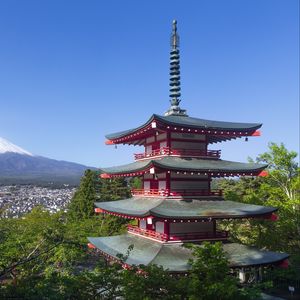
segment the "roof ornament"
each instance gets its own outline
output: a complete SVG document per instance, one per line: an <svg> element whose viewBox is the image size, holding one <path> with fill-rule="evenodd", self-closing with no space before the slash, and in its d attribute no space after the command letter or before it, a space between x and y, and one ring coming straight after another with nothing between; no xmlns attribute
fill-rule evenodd
<svg viewBox="0 0 300 300"><path fill-rule="evenodd" d="M171 40L170 63L170 100L171 106L164 116L169 116L173 115L178 116L187 116L186 111L187 110L183 110L179 107L179 103L182 101L178 98L181 96L180 89L181 91L180 84L180 65L179 42L179 36L177 32L177 21L173 19L172 30Z"/></svg>

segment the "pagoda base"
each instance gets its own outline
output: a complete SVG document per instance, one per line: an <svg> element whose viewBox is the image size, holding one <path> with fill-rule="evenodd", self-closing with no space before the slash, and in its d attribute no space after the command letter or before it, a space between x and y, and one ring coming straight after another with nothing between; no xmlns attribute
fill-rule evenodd
<svg viewBox="0 0 300 300"><path fill-rule="evenodd" d="M122 235L105 237L88 237L88 241L104 255L113 260L120 261L120 255L126 257L129 248L133 245L133 249L130 251L125 263L130 266L133 265L149 265L154 264L162 267L172 273L187 273L191 267L188 260L192 258L192 252L190 249L183 247L183 243L162 243L151 240L132 234L126 234ZM229 261L229 268L236 269L264 266L278 264L288 258L289 254L261 250L251 247L235 243L224 243L223 248Z"/></svg>

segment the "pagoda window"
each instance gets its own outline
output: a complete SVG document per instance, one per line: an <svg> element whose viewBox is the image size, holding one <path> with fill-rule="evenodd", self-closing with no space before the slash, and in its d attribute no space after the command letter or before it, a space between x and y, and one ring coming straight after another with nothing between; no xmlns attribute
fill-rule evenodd
<svg viewBox="0 0 300 300"><path fill-rule="evenodd" d="M146 173L145 175L144 173L144 180L151 179L153 179L153 174Z"/></svg>
<svg viewBox="0 0 300 300"><path fill-rule="evenodd" d="M149 137L146 139L146 144L149 144L154 142L155 141L155 137L153 136Z"/></svg>
<svg viewBox="0 0 300 300"><path fill-rule="evenodd" d="M151 154L152 150L152 145L146 145L145 149L145 153L147 154Z"/></svg>
<svg viewBox="0 0 300 300"><path fill-rule="evenodd" d="M139 228L144 229L148 228L147 227L147 225L146 220L140 220L139 223Z"/></svg>
<svg viewBox="0 0 300 300"><path fill-rule="evenodd" d="M150 190L150 181L144 181L144 190Z"/></svg>
<svg viewBox="0 0 300 300"><path fill-rule="evenodd" d="M164 222L161 222L159 221L155 223L155 231L159 233L164 233L165 226Z"/></svg>
<svg viewBox="0 0 300 300"><path fill-rule="evenodd" d="M166 140L167 138L167 133L161 133L163 134L159 134L156 136L156 140L159 141Z"/></svg>
<svg viewBox="0 0 300 300"><path fill-rule="evenodd" d="M157 173L156 175L158 179L162 179L166 178L166 173L164 172L160 172L162 173Z"/></svg>
<svg viewBox="0 0 300 300"><path fill-rule="evenodd" d="M159 191L160 190L166 189L166 181L164 180L159 180L158 187Z"/></svg>

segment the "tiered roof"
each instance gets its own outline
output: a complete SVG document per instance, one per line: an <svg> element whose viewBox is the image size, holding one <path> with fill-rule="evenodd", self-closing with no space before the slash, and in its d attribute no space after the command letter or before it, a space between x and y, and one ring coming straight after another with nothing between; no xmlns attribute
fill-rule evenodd
<svg viewBox="0 0 300 300"><path fill-rule="evenodd" d="M256 136L261 134L257 130L263 125L259 123L243 123L208 120L185 116L172 115L164 116L153 114L146 123L140 126L135 128L119 132L106 135L108 141L107 143L115 144L122 143L140 145L145 144L145 139L151 132L164 131L168 130L170 131L187 133L208 134L208 143L214 143L234 139L245 136Z"/></svg>
<svg viewBox="0 0 300 300"><path fill-rule="evenodd" d="M195 172L201 174L205 174L217 177L218 176L255 175L259 175L260 172L268 166L264 164L245 163L221 160L222 159L208 159L186 158L165 156L167 157L156 159L147 159L120 166L99 169L101 172L109 175L132 176L131 173L147 172L151 167L155 167L167 170Z"/></svg>
<svg viewBox="0 0 300 300"><path fill-rule="evenodd" d="M171 272L178 273L186 273L191 267L188 260L192 258L192 254L190 249L183 247L183 243L168 244L143 238L132 234L125 234L116 236L95 238L89 237L90 244L91 243L104 254L113 259L119 260L119 255L127 256L128 250L131 245L135 245L134 246L126 261L127 265L145 265L156 264ZM248 267L273 263L279 263L288 257L287 254L261 250L251 247L234 243L223 243L223 248L229 261L229 266L232 268Z"/></svg>
<svg viewBox="0 0 300 300"><path fill-rule="evenodd" d="M171 199L171 200L160 198L134 197L128 199L116 201L100 202L95 203L96 207L101 209L105 212L109 212L122 215L135 216L133 217L142 218L150 216L163 218L182 219L186 219L190 218L195 219L226 219L245 218L267 216L278 210L276 208L242 203L231 201L225 201L218 197L203 197L203 199L177 200Z"/></svg>

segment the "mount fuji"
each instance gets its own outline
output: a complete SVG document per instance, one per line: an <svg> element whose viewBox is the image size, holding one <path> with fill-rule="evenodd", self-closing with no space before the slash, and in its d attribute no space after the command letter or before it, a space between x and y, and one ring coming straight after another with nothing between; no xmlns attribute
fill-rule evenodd
<svg viewBox="0 0 300 300"><path fill-rule="evenodd" d="M75 185L79 183L80 178L88 167L80 164L64 161L60 161L40 156L34 155L27 151L3 138L0 137L0 184L25 184L38 183L73 184Z"/></svg>

